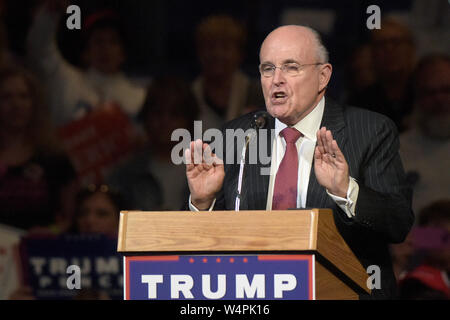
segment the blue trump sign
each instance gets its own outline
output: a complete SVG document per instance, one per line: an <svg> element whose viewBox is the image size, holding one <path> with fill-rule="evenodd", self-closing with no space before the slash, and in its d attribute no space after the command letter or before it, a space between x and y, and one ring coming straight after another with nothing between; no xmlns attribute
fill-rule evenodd
<svg viewBox="0 0 450 320"><path fill-rule="evenodd" d="M34 297L38 299L71 299L76 298L86 289L102 292L112 299L122 299L123 293L123 273L121 260L122 256L116 252L117 239L101 235L89 234L65 234L58 236L30 236L23 239L21 243L21 252L23 264L25 281L33 290ZM67 270L69 266L77 266L80 270L80 288L69 288L67 282L70 275Z"/></svg>
<svg viewBox="0 0 450 320"><path fill-rule="evenodd" d="M214 299L237 300L243 299L280 300L306 300L315 298L314 287L314 255L309 255L172 255L168 256L154 256L124 257L124 265L125 275L124 279L125 299L130 300L183 300L188 299L203 300Z"/></svg>

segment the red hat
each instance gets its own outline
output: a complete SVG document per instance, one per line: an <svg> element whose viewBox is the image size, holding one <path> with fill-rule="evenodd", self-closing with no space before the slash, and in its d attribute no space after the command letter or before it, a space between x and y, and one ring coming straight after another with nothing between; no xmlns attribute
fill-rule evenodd
<svg viewBox="0 0 450 320"><path fill-rule="evenodd" d="M442 292L447 295L448 298L450 298L450 290L447 276L446 276L445 272L434 267L426 265L422 265L409 272L403 277L400 280L400 286L404 282L408 280L417 280L428 287L438 291Z"/></svg>
<svg viewBox="0 0 450 320"><path fill-rule="evenodd" d="M105 20L119 20L119 17L117 13L113 10L109 9L105 9L94 13L90 15L85 19L83 28L84 30L88 30L95 24L100 21Z"/></svg>

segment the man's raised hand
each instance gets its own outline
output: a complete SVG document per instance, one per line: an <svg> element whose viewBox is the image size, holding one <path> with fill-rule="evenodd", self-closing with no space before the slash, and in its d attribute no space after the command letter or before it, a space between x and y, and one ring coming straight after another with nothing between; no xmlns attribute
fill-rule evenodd
<svg viewBox="0 0 450 320"><path fill-rule="evenodd" d="M190 148L185 150L186 174L191 195L191 202L198 210L207 210L211 205L222 186L225 175L223 161L214 154L208 144L204 143L199 139L190 143Z"/></svg>
<svg viewBox="0 0 450 320"><path fill-rule="evenodd" d="M314 154L314 168L316 177L320 185L324 187L332 194L343 198L347 198L347 192L349 184L349 171L347 162L337 143L333 138L332 133L323 126L317 133L317 145Z"/></svg>

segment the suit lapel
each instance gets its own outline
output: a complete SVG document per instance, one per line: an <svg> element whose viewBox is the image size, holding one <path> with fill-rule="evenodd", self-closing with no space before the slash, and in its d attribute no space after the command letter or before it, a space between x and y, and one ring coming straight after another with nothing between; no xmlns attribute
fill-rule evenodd
<svg viewBox="0 0 450 320"><path fill-rule="evenodd" d="M345 125L342 107L332 101L331 99L327 98L326 101L322 121L320 127L325 127L332 132L333 136L341 150L343 150L346 142L346 138L343 130ZM328 203L333 200L328 196L324 187L320 186L315 175L314 164L314 159L311 169L307 195L306 207L316 207L322 208L329 207Z"/></svg>

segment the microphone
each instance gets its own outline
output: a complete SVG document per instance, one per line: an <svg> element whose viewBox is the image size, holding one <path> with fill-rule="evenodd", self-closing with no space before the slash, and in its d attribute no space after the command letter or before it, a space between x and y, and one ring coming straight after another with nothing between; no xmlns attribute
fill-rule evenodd
<svg viewBox="0 0 450 320"><path fill-rule="evenodd" d="M241 192L242 188L243 177L244 165L245 167L246 152L249 142L249 141L257 135L257 129L261 129L265 127L268 121L268 113L265 111L257 111L253 116L252 120L250 124L251 129L250 133L246 135L245 139L245 143L241 154L241 158L240 165L238 181L237 194L235 201L235 211L239 211L240 207Z"/></svg>
<svg viewBox="0 0 450 320"><path fill-rule="evenodd" d="M251 124L251 128L256 129L261 129L265 127L266 126L269 115L267 111L259 111L254 114Z"/></svg>

